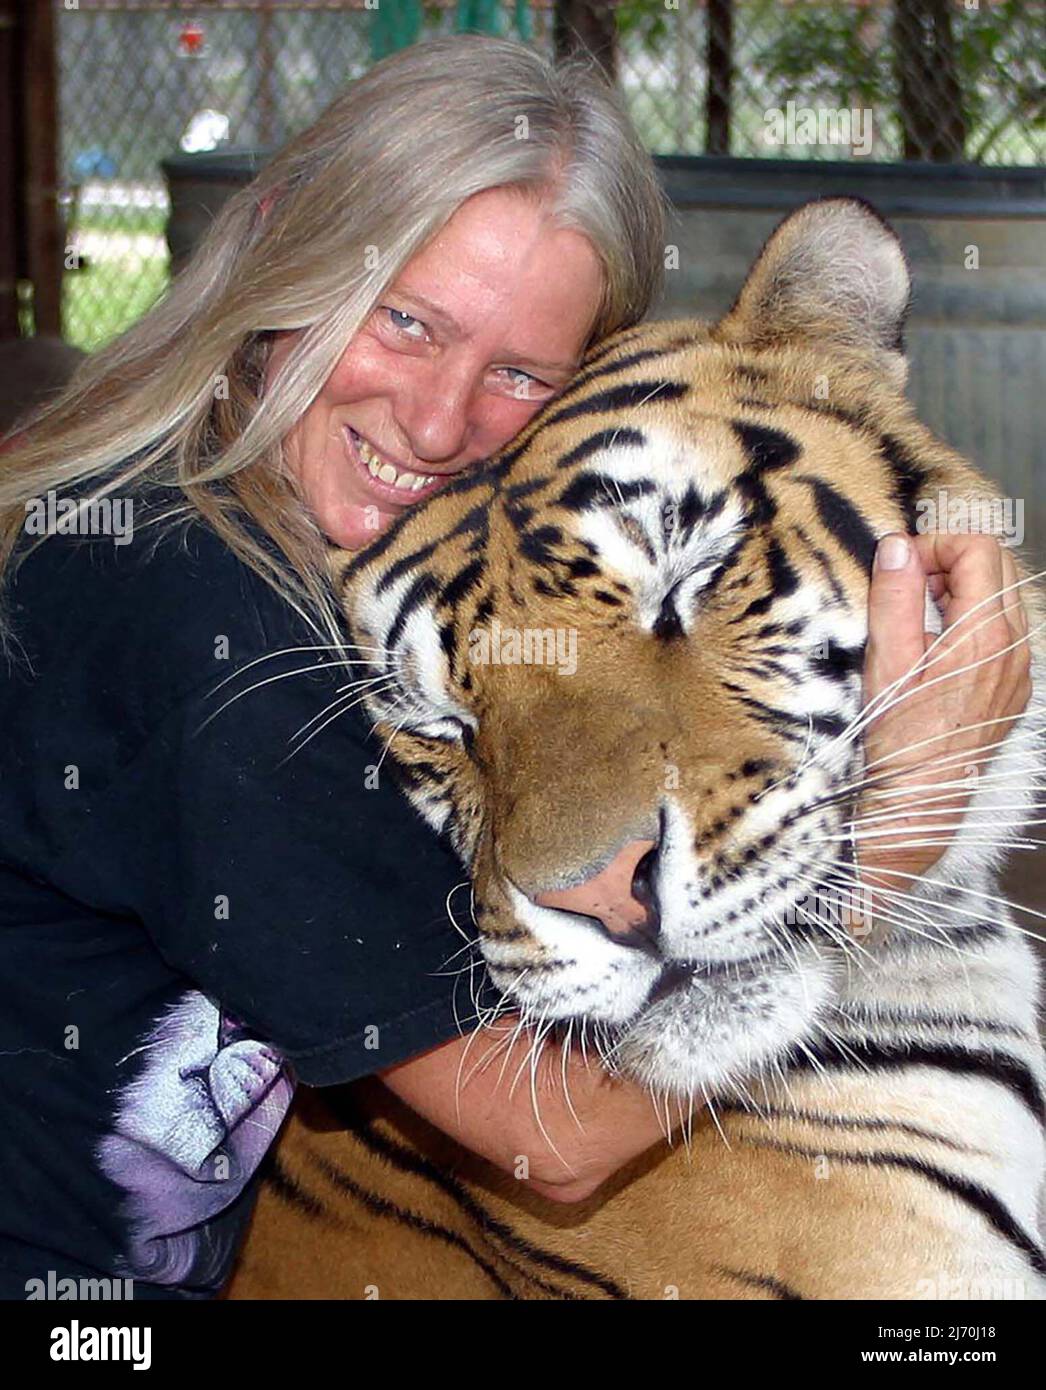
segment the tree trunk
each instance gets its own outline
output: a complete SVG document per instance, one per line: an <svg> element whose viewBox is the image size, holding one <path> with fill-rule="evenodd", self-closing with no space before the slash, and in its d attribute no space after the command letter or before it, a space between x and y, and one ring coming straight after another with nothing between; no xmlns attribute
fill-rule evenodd
<svg viewBox="0 0 1046 1390"><path fill-rule="evenodd" d="M557 57L573 56L583 52L588 53L598 61L612 82L617 78L617 62L616 27L610 0L556 0L554 22L554 44Z"/></svg>
<svg viewBox="0 0 1046 1390"><path fill-rule="evenodd" d="M707 77L706 104L706 154L727 155L730 151L733 56L733 0L708 0L707 11L706 65Z"/></svg>
<svg viewBox="0 0 1046 1390"><path fill-rule="evenodd" d="M961 161L964 157L967 131L950 0L895 0L892 33L893 64L898 88L899 114L902 126L905 160Z"/></svg>

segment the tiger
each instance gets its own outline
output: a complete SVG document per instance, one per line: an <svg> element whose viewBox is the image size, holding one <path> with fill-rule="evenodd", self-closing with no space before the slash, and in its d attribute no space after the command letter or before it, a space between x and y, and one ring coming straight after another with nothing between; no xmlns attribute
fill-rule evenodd
<svg viewBox="0 0 1046 1390"><path fill-rule="evenodd" d="M1043 767L1033 708L1016 721L974 791L964 823L929 876L888 896L868 940L806 906L808 887L853 883L855 789L890 781L862 752L862 675L873 551L884 533L917 530L927 498L998 495L973 466L920 423L905 393L910 272L897 234L863 199L823 198L791 212L769 237L731 308L718 322L658 319L627 328L590 350L573 379L503 451L402 516L363 552L332 554L332 572L363 677L366 714L420 817L455 847L471 882L475 950L500 996L538 1029L587 1040L599 1064L691 1109L693 1119L577 1204L552 1203L425 1123L374 1078L303 1097L282 1137L228 1296L234 1298L777 1300L975 1298L1042 1299L1046 1277L1036 1213L1044 1167L1043 1049L1037 1026L1039 974L1034 951L996 883L1009 829L1028 823ZM643 911L613 931L583 892L592 881L619 884ZM1033 674L1041 667L1041 598L1026 584ZM927 626L941 632L941 608L927 593ZM546 634L530 653L505 634ZM564 632L577 640L573 659L549 641Z"/></svg>

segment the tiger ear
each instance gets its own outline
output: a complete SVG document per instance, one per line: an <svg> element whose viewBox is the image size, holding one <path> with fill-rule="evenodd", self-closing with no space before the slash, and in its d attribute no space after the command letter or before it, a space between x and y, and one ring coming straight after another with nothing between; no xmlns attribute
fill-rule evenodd
<svg viewBox="0 0 1046 1390"><path fill-rule="evenodd" d="M867 202L853 198L830 198L805 204L782 221L764 246L731 310L714 329L714 339L760 349L791 343L843 347L870 355L901 390L907 374L902 333L912 290L905 256L895 233Z"/></svg>

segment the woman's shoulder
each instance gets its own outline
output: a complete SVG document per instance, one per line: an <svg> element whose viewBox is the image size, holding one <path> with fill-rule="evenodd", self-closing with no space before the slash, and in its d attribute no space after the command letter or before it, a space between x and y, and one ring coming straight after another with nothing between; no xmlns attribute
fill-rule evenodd
<svg viewBox="0 0 1046 1390"><path fill-rule="evenodd" d="M73 665L112 688L114 674L123 689L155 688L165 704L197 687L215 667L229 669L278 645L304 640L303 625L288 603L195 511L178 511L158 492L144 492L133 497L105 499L110 505L62 524L58 500L35 523L47 527L46 538L30 549L15 571L8 596L9 656L41 679L48 671Z"/></svg>

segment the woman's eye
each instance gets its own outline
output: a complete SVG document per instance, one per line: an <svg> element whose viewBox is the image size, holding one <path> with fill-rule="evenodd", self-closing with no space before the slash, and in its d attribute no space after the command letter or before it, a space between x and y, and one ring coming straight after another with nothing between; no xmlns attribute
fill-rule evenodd
<svg viewBox="0 0 1046 1390"><path fill-rule="evenodd" d="M500 371L507 384L512 395L519 399L527 400L540 398L544 394L550 392L552 388L529 373L521 369L503 367Z"/></svg>
<svg viewBox="0 0 1046 1390"><path fill-rule="evenodd" d="M413 337L424 337L425 329L424 324L419 320L406 312L388 306L384 306L389 316L390 323L399 330Z"/></svg>

